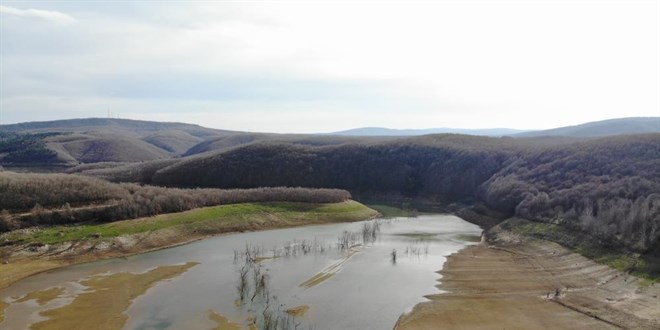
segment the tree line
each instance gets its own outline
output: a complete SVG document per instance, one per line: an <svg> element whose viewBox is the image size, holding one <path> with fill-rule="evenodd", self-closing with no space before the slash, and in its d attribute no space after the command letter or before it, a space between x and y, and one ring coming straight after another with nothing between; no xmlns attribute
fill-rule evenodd
<svg viewBox="0 0 660 330"><path fill-rule="evenodd" d="M285 201L289 202L328 203L341 202L350 199L351 195L346 190L279 187L244 189L179 189L127 183L118 184L99 179L69 174L31 174L7 172L0 172L0 227L0 231L4 231L38 225L66 224L88 221L113 221L188 210L200 207L237 203Z"/></svg>
<svg viewBox="0 0 660 330"><path fill-rule="evenodd" d="M536 221L550 222L595 236L603 243L639 252L657 251L660 247L660 133L592 139L529 139L491 138L448 135L429 136L375 144L353 144L325 147L314 147L277 143L261 143L207 156L187 159L159 168L150 168L149 182L160 185L218 187L298 186L339 188L357 192L397 192L409 196L431 196L447 202L480 202L495 210Z"/></svg>
<svg viewBox="0 0 660 330"><path fill-rule="evenodd" d="M603 243L640 253L660 252L660 134L648 134L589 139L553 138L493 138L443 134L372 143L359 143L317 147L269 142L254 144L226 151L180 159L90 169L81 173L119 182L137 182L170 187L240 189L288 186L343 189L361 193L398 193L411 197L420 196L448 202L482 203L490 208L506 214L567 227L577 233L587 233ZM114 194L127 195L127 184L115 186L103 181L94 181L100 190L85 196L105 195L107 201ZM137 205L151 205L142 200L167 199L156 196L165 188L147 187L153 191L143 198L140 193L128 193ZM147 214L159 212L158 207L142 206L145 210L132 211L136 205L119 212L123 214ZM179 209L178 203L188 204L188 197L184 194L169 201L156 204ZM51 197L60 206L67 198Z"/></svg>

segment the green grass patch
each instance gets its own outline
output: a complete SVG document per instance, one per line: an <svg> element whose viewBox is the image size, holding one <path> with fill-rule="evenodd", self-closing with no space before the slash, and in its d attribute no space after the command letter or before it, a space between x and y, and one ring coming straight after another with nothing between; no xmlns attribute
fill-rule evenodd
<svg viewBox="0 0 660 330"><path fill-rule="evenodd" d="M171 228L175 228L187 232L199 232L208 234L232 231L263 229L301 224L338 222L363 220L377 216L377 212L357 202L348 201L340 203L321 204L282 202L260 203L244 203L201 208L188 211L102 224L88 224L72 226L60 226L43 229L31 234L19 233L10 233L5 236L5 241L12 242L47 244L53 244L91 239L104 239Z"/></svg>

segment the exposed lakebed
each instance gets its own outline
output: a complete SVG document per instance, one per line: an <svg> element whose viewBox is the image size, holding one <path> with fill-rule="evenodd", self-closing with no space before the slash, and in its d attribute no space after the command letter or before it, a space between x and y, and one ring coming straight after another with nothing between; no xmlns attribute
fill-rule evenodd
<svg viewBox="0 0 660 330"><path fill-rule="evenodd" d="M436 293L437 273L447 256L474 242L481 232L479 227L451 215L424 215L414 218L399 218L313 226L225 235L177 247L121 259L115 259L67 267L30 277L0 291L0 300L8 304L0 328L27 328L31 325L38 329L77 328L70 318L105 324L112 328L122 324L124 329L199 329L230 328L234 324L244 328L255 322L260 328L267 322L305 329L391 329L400 315L425 299L424 295Z"/></svg>

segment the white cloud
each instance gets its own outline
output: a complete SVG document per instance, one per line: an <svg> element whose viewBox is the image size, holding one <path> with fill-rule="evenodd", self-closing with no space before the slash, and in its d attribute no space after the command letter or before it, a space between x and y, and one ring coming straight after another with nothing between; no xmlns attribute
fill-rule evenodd
<svg viewBox="0 0 660 330"><path fill-rule="evenodd" d="M27 20L2 20L2 67L0 105L10 121L44 120L48 109L63 117L97 108L103 114L108 104L127 117L190 121L210 125L204 118L219 118L215 127L286 132L326 131L377 125L401 128L442 126L477 127L547 128L615 117L660 115L660 17L657 1L586 1L557 2L531 1L449 1L402 3L206 2L122 2L105 4L77 2L41 2L24 6L43 8L39 12L72 14L85 29L46 29ZM2 14L29 16L28 11L0 6Z"/></svg>
<svg viewBox="0 0 660 330"><path fill-rule="evenodd" d="M77 20L73 17L67 14L61 12L55 11L35 9L20 9L12 7L4 6L0 6L0 13L22 17L39 19L49 21L57 24L66 25L77 23Z"/></svg>

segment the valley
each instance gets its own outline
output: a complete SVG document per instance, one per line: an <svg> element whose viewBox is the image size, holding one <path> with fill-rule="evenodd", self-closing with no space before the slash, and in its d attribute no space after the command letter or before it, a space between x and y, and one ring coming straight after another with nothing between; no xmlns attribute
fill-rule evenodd
<svg viewBox="0 0 660 330"><path fill-rule="evenodd" d="M1 287L13 291L24 282L98 263L116 263L203 243L286 229L317 232L316 225L351 226L385 215L384 223L403 221L416 224L396 239L423 245L395 246L380 240L360 242L347 233L320 245L303 243L302 249L331 251L344 245L329 259L319 259L300 282L305 291L334 286L351 267L360 267L359 256L368 251L383 265L405 263L413 254L422 257L443 226L425 232L426 217L453 214L480 227L469 234L457 233L448 240L472 247L444 250L429 260L416 276L427 276L440 269L440 294L429 289L438 278L425 282L425 292L405 291L413 299L369 325L346 320L346 327L423 329L439 322L453 328L490 328L493 324L515 328L619 328L654 329L660 317L656 315L660 224L660 133L523 137L496 137L444 134L417 136L356 136L290 135L232 132L181 124L91 120L39 123L2 130L6 151L0 176L1 209L0 228ZM225 306L199 306L196 319L207 327L217 321L227 327L290 328L299 322L307 326L328 324L316 310L330 302L309 296L306 301L286 303L295 313L271 311L267 294L246 313L232 312L233 298ZM34 327L57 328L70 318L62 299L77 299L75 293L56 293L57 307L45 299L46 310L29 311L42 321ZM275 248L263 245L252 254L269 269L285 261ZM175 262L163 260L151 267L191 267L171 276L180 277L199 268L200 259L188 258ZM3 300L6 322L21 322L21 301L8 297ZM127 317L110 328L137 328L129 308L140 302L116 298ZM158 277L135 290L139 297L163 285ZM137 272L111 272L119 278L151 273L145 268ZM237 252L259 240L232 247L236 273ZM263 284L255 281L248 293L254 300ZM33 289L35 295L50 295L52 288ZM80 283L106 281L87 274ZM167 322L174 324L192 316L181 315ZM237 284L227 276L225 291ZM372 293L351 299L374 299ZM512 315L527 315L519 324ZM145 142L158 152L144 151ZM261 272L260 267L249 266L249 272ZM54 173L33 173L40 168ZM312 233L305 242L318 240Z"/></svg>

